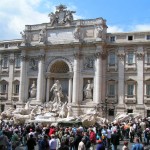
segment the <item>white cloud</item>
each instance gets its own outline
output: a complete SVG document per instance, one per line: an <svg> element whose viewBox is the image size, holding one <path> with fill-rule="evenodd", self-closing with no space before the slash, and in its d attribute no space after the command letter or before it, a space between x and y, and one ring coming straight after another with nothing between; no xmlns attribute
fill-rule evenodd
<svg viewBox="0 0 150 150"><path fill-rule="evenodd" d="M123 28L122 28L118 26L108 26L108 28L107 32L110 33L123 32L124 31Z"/></svg>
<svg viewBox="0 0 150 150"><path fill-rule="evenodd" d="M0 1L0 19L1 17L0 24L1 29L0 32L0 40L16 38L21 38L20 31L24 30L26 24L36 24L40 23L49 22L48 13L43 13L38 11L37 7L40 7L42 0L16 0L18 1L12 0L6 0L4 1Z"/></svg>
<svg viewBox="0 0 150 150"><path fill-rule="evenodd" d="M150 24L141 24L133 26L131 28L132 31L150 31Z"/></svg>

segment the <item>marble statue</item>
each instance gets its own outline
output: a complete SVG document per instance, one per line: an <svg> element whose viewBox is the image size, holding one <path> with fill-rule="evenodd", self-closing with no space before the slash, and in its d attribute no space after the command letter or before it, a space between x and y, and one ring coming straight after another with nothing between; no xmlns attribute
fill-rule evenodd
<svg viewBox="0 0 150 150"><path fill-rule="evenodd" d="M68 8L64 5L58 5L60 6L56 6L56 11L54 14L53 12L49 14L50 20L50 24L51 26L58 25L62 25L71 24L71 23L73 20L73 13L75 13L75 11L65 10Z"/></svg>
<svg viewBox="0 0 150 150"><path fill-rule="evenodd" d="M39 34L39 44L41 42L45 43L46 41L46 29L45 28L41 29L41 30Z"/></svg>
<svg viewBox="0 0 150 150"><path fill-rule="evenodd" d="M36 94L37 90L36 85L34 80L31 86L29 91L30 93L30 98L36 98Z"/></svg>
<svg viewBox="0 0 150 150"><path fill-rule="evenodd" d="M93 91L93 85L90 80L88 80L86 86L84 88L84 99L92 99L93 98L93 94L92 89Z"/></svg>
<svg viewBox="0 0 150 150"><path fill-rule="evenodd" d="M19 33L22 35L23 43L26 45L30 44L31 40L30 42L30 38L29 33L27 33L24 31Z"/></svg>
<svg viewBox="0 0 150 150"><path fill-rule="evenodd" d="M52 87L51 88L50 92L53 92L53 97L55 98L52 100L58 102L56 103L61 103L61 99L65 96L63 96L62 87L59 81L60 80L56 80Z"/></svg>
<svg viewBox="0 0 150 150"><path fill-rule="evenodd" d="M67 116L68 110L67 106L67 102L65 102L62 106L60 112L59 113L59 117L62 118L66 118Z"/></svg>

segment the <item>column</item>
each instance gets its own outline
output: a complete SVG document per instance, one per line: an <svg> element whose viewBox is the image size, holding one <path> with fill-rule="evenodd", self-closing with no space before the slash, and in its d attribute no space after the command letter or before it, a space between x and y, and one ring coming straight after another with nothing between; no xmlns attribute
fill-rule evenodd
<svg viewBox="0 0 150 150"><path fill-rule="evenodd" d="M26 55L25 50L23 50L21 56L21 63L20 78L20 82L19 97L19 102L23 103L25 100L25 91L26 77Z"/></svg>
<svg viewBox="0 0 150 150"><path fill-rule="evenodd" d="M68 103L71 103L72 101L72 78L70 78L69 80L69 84L68 97L69 95L68 99Z"/></svg>
<svg viewBox="0 0 150 150"><path fill-rule="evenodd" d="M12 54L14 53L10 54L9 65L9 80L8 93L8 100L12 100L13 92L13 85L14 71L13 65L14 63L14 54Z"/></svg>
<svg viewBox="0 0 150 150"><path fill-rule="evenodd" d="M79 91L78 91L80 83L79 85L79 60L80 54L78 53L77 52L74 56L74 68L73 83L73 92L72 99L72 103L74 103L78 104L79 103L78 98Z"/></svg>
<svg viewBox="0 0 150 150"><path fill-rule="evenodd" d="M102 74L103 76L102 71L102 57L103 51L102 46L97 46L96 52L95 57L96 55L95 66L95 77L94 81L95 79L94 84L94 102L98 104L98 103L102 102Z"/></svg>
<svg viewBox="0 0 150 150"><path fill-rule="evenodd" d="M137 59L137 93L134 94L137 94L137 104L143 104L144 95L143 95L144 93L143 88L144 90L143 83L144 83L143 78L143 68L144 66L143 61L144 63L143 58L144 58L143 55L144 57L143 48L144 47L140 46L137 48L137 55L136 53Z"/></svg>
<svg viewBox="0 0 150 150"><path fill-rule="evenodd" d="M119 47L119 48L118 52L119 50L118 56L119 60L118 58L118 105L119 103L118 107L121 103L122 106L124 103L124 96L125 92L124 94L125 89L124 91L125 84L124 77L124 72L125 64L124 59L125 55L124 52L124 48L123 47Z"/></svg>
<svg viewBox="0 0 150 150"><path fill-rule="evenodd" d="M44 56L44 50L40 50L41 55L40 53L39 57L38 70L37 88L37 101L42 102L44 101L44 96L45 98L44 94L45 96L44 89L44 80L45 82L44 77L44 58L45 54Z"/></svg>
<svg viewBox="0 0 150 150"><path fill-rule="evenodd" d="M50 88L50 78L47 78L47 84L46 97L46 102L50 101L49 100Z"/></svg>

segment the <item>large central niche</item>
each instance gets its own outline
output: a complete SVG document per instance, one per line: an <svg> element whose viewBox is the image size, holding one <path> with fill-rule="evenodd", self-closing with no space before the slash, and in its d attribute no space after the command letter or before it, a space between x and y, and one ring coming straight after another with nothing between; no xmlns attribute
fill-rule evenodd
<svg viewBox="0 0 150 150"><path fill-rule="evenodd" d="M53 73L68 73L69 72L69 68L67 64L63 61L58 61L54 63L51 67L50 72Z"/></svg>

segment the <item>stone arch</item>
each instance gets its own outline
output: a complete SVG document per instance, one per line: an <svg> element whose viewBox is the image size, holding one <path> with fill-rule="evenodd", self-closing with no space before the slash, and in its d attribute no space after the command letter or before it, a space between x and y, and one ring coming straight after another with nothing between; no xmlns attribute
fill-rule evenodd
<svg viewBox="0 0 150 150"><path fill-rule="evenodd" d="M63 57L56 57L58 58L54 58L49 64L48 69L47 67L47 72L56 73L66 73L74 71L73 70L73 68L71 62L67 59Z"/></svg>

